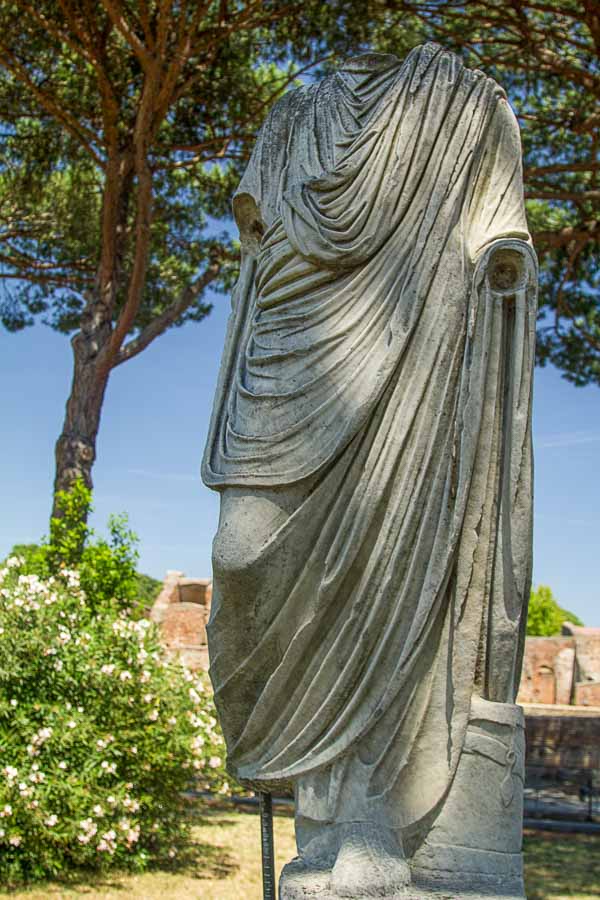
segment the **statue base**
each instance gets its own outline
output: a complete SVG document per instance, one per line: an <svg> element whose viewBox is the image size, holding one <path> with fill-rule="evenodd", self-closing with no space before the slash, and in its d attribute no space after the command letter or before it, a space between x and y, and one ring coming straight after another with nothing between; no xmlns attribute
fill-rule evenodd
<svg viewBox="0 0 600 900"><path fill-rule="evenodd" d="M462 880L464 885L453 889L446 886L434 887L431 883L422 885L417 881L403 890L387 896L388 900L525 900L522 883L517 881L514 885L500 884L498 878L492 878L486 886L479 881L477 886L473 885L470 875L466 874ZM279 885L279 900L340 900L340 896L331 890L331 871L308 867L302 860L297 859L286 865L282 872ZM363 892L356 900L367 900ZM457 873L453 873L453 879L459 880Z"/></svg>
<svg viewBox="0 0 600 900"><path fill-rule="evenodd" d="M463 750L454 781L441 810L423 841L407 860L411 875L411 885L382 896L406 900L474 900L485 897L493 900L525 900L521 847L522 829L524 766L524 720L521 708L515 705L496 703L473 696L469 724ZM324 867L332 861L297 858L283 869L280 884L280 900L339 900L331 884L331 870ZM362 888L354 895L349 892L343 895L354 900L383 895L374 888L371 895Z"/></svg>

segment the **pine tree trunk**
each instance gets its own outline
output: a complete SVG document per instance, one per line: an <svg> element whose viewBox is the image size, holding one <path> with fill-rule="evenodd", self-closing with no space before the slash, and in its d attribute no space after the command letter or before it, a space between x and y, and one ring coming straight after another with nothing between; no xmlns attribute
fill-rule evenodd
<svg viewBox="0 0 600 900"><path fill-rule="evenodd" d="M99 428L104 396L110 373L110 367L107 363L111 329L109 324L105 323L99 327L83 328L72 340L74 363L71 389L67 404L62 431L55 445L55 470L54 493L52 517L60 517L60 511L57 507L56 496L58 491L69 490L77 479L81 478L88 488L92 488L92 469L96 456L96 441Z"/></svg>

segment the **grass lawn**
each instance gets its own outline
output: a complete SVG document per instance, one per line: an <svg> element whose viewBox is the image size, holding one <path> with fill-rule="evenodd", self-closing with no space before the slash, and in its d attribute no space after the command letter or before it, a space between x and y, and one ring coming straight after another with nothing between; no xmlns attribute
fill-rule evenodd
<svg viewBox="0 0 600 900"><path fill-rule="evenodd" d="M8 893L0 892L0 897L15 900L58 900L62 898L85 897L91 900L220 900L259 900L262 896L260 861L259 823L256 815L230 811L208 811L200 820L194 834L196 851L193 860L167 871L153 871L140 875L114 874L98 879L91 879L69 887L52 883L28 890ZM567 897L588 900L600 897L600 836L542 834L529 832L525 836L527 900L562 900ZM295 854L292 818L277 816L275 820L275 839L278 869Z"/></svg>
<svg viewBox="0 0 600 900"><path fill-rule="evenodd" d="M524 841L526 893L528 900L563 900L563 898L577 898L577 900L591 900L600 898L600 835L562 834L535 832L526 832Z"/></svg>

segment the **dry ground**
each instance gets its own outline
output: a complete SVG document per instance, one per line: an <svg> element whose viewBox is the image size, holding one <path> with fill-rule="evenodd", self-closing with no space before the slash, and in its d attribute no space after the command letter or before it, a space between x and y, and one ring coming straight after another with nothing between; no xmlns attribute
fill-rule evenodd
<svg viewBox="0 0 600 900"><path fill-rule="evenodd" d="M258 900L262 897L261 886L259 826L257 815L221 810L205 813L194 832L196 853L193 861L166 871L155 871L136 876L115 874L99 879L91 879L69 887L54 883L24 891L0 892L0 898L8 900L60 900L64 898L85 897L89 900L209 900ZM539 834L529 833L525 836L527 900L589 900L600 897L600 836ZM291 818L277 816L275 820L275 839L278 869L294 855L293 826Z"/></svg>

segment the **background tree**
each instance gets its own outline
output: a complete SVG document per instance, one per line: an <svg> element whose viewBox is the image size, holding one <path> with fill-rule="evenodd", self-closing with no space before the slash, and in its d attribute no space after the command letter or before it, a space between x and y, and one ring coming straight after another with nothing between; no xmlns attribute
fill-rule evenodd
<svg viewBox="0 0 600 900"><path fill-rule="evenodd" d="M537 354L538 364L554 363L567 379L578 385L600 382L600 287L599 264L600 228L600 6L597 0L438 0L388 1L376 2L377 20L374 42L379 48L391 51L406 19L424 35L459 53L466 63L480 68L504 85L522 128L525 184L528 217L541 265L541 286Z"/></svg>
<svg viewBox="0 0 600 900"><path fill-rule="evenodd" d="M365 41L361 3L305 3L204 1L200 0L7 0L0 6L0 263L4 287L2 318L7 329L21 329L38 317L60 331L72 334L73 378L62 431L56 445L55 493L69 488L79 476L90 487L103 399L111 370L137 355L170 326L203 319L210 309L203 296L208 287L226 291L234 278L237 255L231 240L210 221L228 216L230 197L256 131L272 101L305 69L332 53L341 54Z"/></svg>
<svg viewBox="0 0 600 900"><path fill-rule="evenodd" d="M584 623L574 614L561 608L553 594L551 588L547 586L541 585L531 592L527 623L527 635L534 636L552 636L561 634L562 626L565 620L580 626Z"/></svg>
<svg viewBox="0 0 600 900"><path fill-rule="evenodd" d="M111 370L144 350L169 327L200 320L210 311L206 290L228 291L236 273L237 249L219 223L229 216L229 198L247 159L257 129L271 103L303 73L327 71L345 55L371 47L403 56L415 43L436 39L497 78L506 88L522 123L528 213L542 265L538 363L554 362L575 384L600 383L599 214L598 160L600 15L594 0L491 0L460 3L455 0L297 2L208 2L185 0L7 0L0 7L0 235L1 319L9 330L21 329L38 318L72 337L73 379L62 431L56 445L55 491L67 489L80 475L89 487L103 400Z"/></svg>

